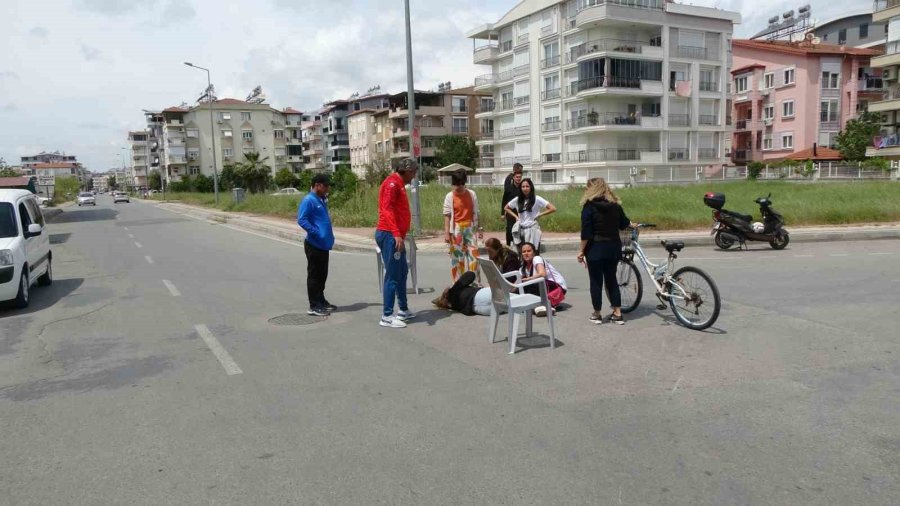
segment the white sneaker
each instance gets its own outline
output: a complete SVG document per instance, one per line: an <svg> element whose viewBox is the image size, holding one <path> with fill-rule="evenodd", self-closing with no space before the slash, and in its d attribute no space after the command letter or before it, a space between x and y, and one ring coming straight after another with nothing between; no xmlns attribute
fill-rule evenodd
<svg viewBox="0 0 900 506"><path fill-rule="evenodd" d="M398 311L396 318L397 319L404 322L408 320L414 319L416 316L416 314L408 310L406 311Z"/></svg>
<svg viewBox="0 0 900 506"><path fill-rule="evenodd" d="M378 324L383 327L396 328L406 328L408 324L398 318L383 316Z"/></svg>

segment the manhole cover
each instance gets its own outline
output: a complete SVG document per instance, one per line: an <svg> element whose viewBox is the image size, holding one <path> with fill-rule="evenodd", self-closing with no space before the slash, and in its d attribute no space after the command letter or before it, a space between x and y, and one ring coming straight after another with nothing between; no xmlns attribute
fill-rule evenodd
<svg viewBox="0 0 900 506"><path fill-rule="evenodd" d="M268 322L273 325L284 326L289 326L308 325L317 323L322 321L326 318L303 314L286 314L269 319Z"/></svg>

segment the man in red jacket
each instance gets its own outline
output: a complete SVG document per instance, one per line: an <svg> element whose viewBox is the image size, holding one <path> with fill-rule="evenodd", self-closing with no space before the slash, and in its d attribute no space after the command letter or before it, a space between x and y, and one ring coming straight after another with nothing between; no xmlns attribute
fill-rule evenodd
<svg viewBox="0 0 900 506"><path fill-rule="evenodd" d="M406 289L408 270L405 247L405 239L410 227L411 214L405 188L414 178L418 169L417 163L412 159L404 159L397 168L396 172L387 177L381 185L379 193L379 216L375 236L376 243L380 249L385 269L383 292L383 315L379 324L384 327L397 328L406 328L406 321L416 317L408 308ZM395 299L399 308L397 315L393 315Z"/></svg>

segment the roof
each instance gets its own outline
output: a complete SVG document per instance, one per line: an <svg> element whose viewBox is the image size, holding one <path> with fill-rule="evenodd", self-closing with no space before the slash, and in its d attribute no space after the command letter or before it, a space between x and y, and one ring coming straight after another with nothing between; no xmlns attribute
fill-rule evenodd
<svg viewBox="0 0 900 506"><path fill-rule="evenodd" d="M765 69L765 65L757 63L753 63L755 64L746 65L742 67L732 70L731 73L733 75L741 74L742 73L747 72L756 68L760 68Z"/></svg>
<svg viewBox="0 0 900 506"><path fill-rule="evenodd" d="M215 104L230 105L244 105L249 104L248 102L241 100L230 98L226 98L220 99L215 100Z"/></svg>
<svg viewBox="0 0 900 506"><path fill-rule="evenodd" d="M285 114L304 114L300 111L298 111L290 107L288 107L283 110L284 115Z"/></svg>
<svg viewBox="0 0 900 506"><path fill-rule="evenodd" d="M438 173L451 173L456 171L463 168L467 172L473 172L473 169L464 165L458 163L454 163L437 170Z"/></svg>
<svg viewBox="0 0 900 506"><path fill-rule="evenodd" d="M734 39L732 43L733 48L739 48L754 49L779 52L788 54L801 55L817 54L830 55L848 55L868 57L881 55L883 53L874 49L857 48L831 44L813 44L810 42L764 41L740 39Z"/></svg>
<svg viewBox="0 0 900 506"><path fill-rule="evenodd" d="M817 22L814 31L818 32L829 25L852 18L866 16L871 23L872 13L871 9L868 10L864 9L854 9L851 11L829 19L823 22ZM885 22L872 22L872 24L883 25Z"/></svg>
<svg viewBox="0 0 900 506"><path fill-rule="evenodd" d="M794 153L778 160L791 160L804 161L808 160L817 161L838 161L844 159L843 155L838 150L826 147L811 147ZM815 156L813 153L815 148Z"/></svg>
<svg viewBox="0 0 900 506"><path fill-rule="evenodd" d="M0 187L17 187L21 186L24 187L29 185L31 181L31 177L5 177L0 179Z"/></svg>
<svg viewBox="0 0 900 506"><path fill-rule="evenodd" d="M165 109L163 109L162 113L173 112L188 112L189 108L182 107L178 106L172 106L174 107L169 107Z"/></svg>
<svg viewBox="0 0 900 506"><path fill-rule="evenodd" d="M355 111L347 115L347 117L349 117L363 114L368 113L373 113L377 112L376 109L368 108L364 108L366 109L361 109L357 111Z"/></svg>
<svg viewBox="0 0 900 506"><path fill-rule="evenodd" d="M43 169L66 168L77 168L80 164L76 162L56 162L54 163L38 163L31 166L32 169Z"/></svg>

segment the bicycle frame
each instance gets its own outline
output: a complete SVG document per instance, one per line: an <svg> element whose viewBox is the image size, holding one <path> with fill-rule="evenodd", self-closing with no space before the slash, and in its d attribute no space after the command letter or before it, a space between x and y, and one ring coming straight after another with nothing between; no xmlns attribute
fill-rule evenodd
<svg viewBox="0 0 900 506"><path fill-rule="evenodd" d="M633 228L631 235L631 245L623 247L625 254L630 247L632 253L636 254L642 266L650 278L656 289L657 295L664 295L673 299L686 300L686 292L683 287L674 280L671 275L674 271L674 260L678 257L674 252L670 252L665 263L655 264L650 261L638 241L639 233L639 228ZM667 284L677 288L681 295L677 295L674 293L665 293L665 287Z"/></svg>

